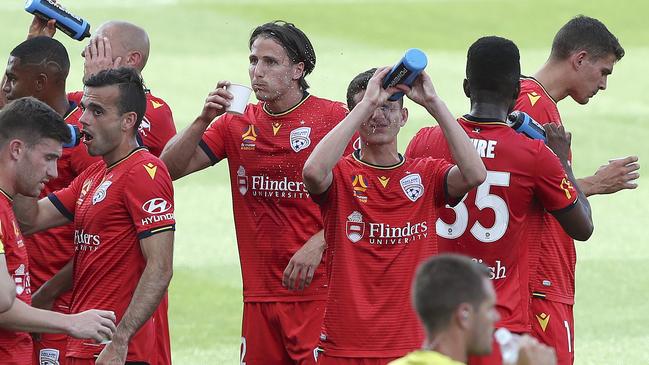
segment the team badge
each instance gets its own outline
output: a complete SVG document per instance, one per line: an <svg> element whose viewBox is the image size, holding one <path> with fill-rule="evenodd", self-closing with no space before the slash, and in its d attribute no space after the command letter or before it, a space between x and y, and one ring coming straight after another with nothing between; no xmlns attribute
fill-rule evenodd
<svg viewBox="0 0 649 365"><path fill-rule="evenodd" d="M77 201L77 205L80 205L83 201L85 197L89 191L92 185L92 179L89 179L85 180L82 186L79 197Z"/></svg>
<svg viewBox="0 0 649 365"><path fill-rule="evenodd" d="M541 96L539 95L534 91L530 92L532 93L527 93L527 95L530 101L531 106L534 106Z"/></svg>
<svg viewBox="0 0 649 365"><path fill-rule="evenodd" d="M365 193L368 187L368 186L363 176L364 175L355 175L352 182L353 187L354 195L357 199L363 203L366 203L368 198L367 197Z"/></svg>
<svg viewBox="0 0 649 365"><path fill-rule="evenodd" d="M359 136L353 143L352 146L354 150L359 150L361 147L361 140Z"/></svg>
<svg viewBox="0 0 649 365"><path fill-rule="evenodd" d="M424 188L421 177L418 173L408 175L400 180L400 184L406 196L413 202L417 201L424 193Z"/></svg>
<svg viewBox="0 0 649 365"><path fill-rule="evenodd" d="M25 292L29 295L31 293L30 288L30 284L29 275L24 264L21 264L15 271L13 277L15 283L16 291L16 295L20 295Z"/></svg>
<svg viewBox="0 0 649 365"><path fill-rule="evenodd" d="M273 135L276 136L280 129L282 125L282 123L277 122L273 122L272 125L273 131Z"/></svg>
<svg viewBox="0 0 649 365"><path fill-rule="evenodd" d="M155 177L157 170L157 166L152 163L147 163L149 164L143 165L143 166L151 178L151 179L155 179Z"/></svg>
<svg viewBox="0 0 649 365"><path fill-rule="evenodd" d="M364 235L365 226L362 215L357 211L355 211L348 216L348 220L346 224L346 233L348 238L351 242L356 243L362 239Z"/></svg>
<svg viewBox="0 0 649 365"><path fill-rule="evenodd" d="M241 148L243 150L254 150L255 148L255 144L257 137L257 133L256 129L254 125L249 125L244 131L242 135L242 139Z"/></svg>
<svg viewBox="0 0 649 365"><path fill-rule="evenodd" d="M138 129L138 132L144 137L148 136L147 135L147 132L150 132L151 130L151 124L149 120L145 117L142 120Z"/></svg>
<svg viewBox="0 0 649 365"><path fill-rule="evenodd" d="M549 315L545 313L541 313L540 315L536 315L536 317L543 331L545 332L547 326L550 318L550 315Z"/></svg>
<svg viewBox="0 0 649 365"><path fill-rule="evenodd" d="M572 185L572 183L565 177L564 177L561 182L560 186L562 190L563 190L565 194L567 199L571 199L572 193L571 195L571 190L575 189L574 188Z"/></svg>
<svg viewBox="0 0 649 365"><path fill-rule="evenodd" d="M47 348L49 349L41 349L39 352L39 364L42 365L58 365L60 364L59 359L59 350L55 349Z"/></svg>
<svg viewBox="0 0 649 365"><path fill-rule="evenodd" d="M106 198L107 194L107 189L112 185L112 181L104 181L97 189L94 194L92 200L92 205L94 205L102 201Z"/></svg>
<svg viewBox="0 0 649 365"><path fill-rule="evenodd" d="M237 182L239 189L240 194L245 196L248 190L248 180L246 174L245 168L242 166L240 166L237 172Z"/></svg>
<svg viewBox="0 0 649 365"><path fill-rule="evenodd" d="M311 127L301 127L291 131L290 136L290 140L291 148L296 152L298 152L309 147L311 143L310 137Z"/></svg>

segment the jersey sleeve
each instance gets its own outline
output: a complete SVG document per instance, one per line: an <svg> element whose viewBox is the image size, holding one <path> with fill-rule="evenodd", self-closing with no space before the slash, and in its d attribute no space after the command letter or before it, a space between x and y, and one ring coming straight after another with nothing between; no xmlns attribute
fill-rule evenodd
<svg viewBox="0 0 649 365"><path fill-rule="evenodd" d="M443 136L437 136L437 126L425 127L419 130L409 143L404 154L408 158L422 158L429 157L450 159L445 152L448 150L448 146Z"/></svg>
<svg viewBox="0 0 649 365"><path fill-rule="evenodd" d="M558 158L548 147L543 144L539 151L536 170L537 172L535 188L535 192L541 203L546 210L550 212L563 210L572 206L576 203L578 196L577 192L564 170Z"/></svg>
<svg viewBox="0 0 649 365"><path fill-rule="evenodd" d="M427 162L427 170L430 171L433 188L433 198L436 207L442 207L448 204L454 206L463 198L453 198L448 195L447 177L451 169L454 165L443 159L437 159L429 158Z"/></svg>
<svg viewBox="0 0 649 365"><path fill-rule="evenodd" d="M88 180L89 172L93 168L87 168L84 172L79 175L71 182L69 186L55 192L48 194L48 198L64 217L65 216L68 220L73 221L77 202L82 194L84 195L89 191L87 191L92 182Z"/></svg>
<svg viewBox="0 0 649 365"><path fill-rule="evenodd" d="M135 165L130 172L124 193L123 200L135 227L138 239L142 239L161 232L175 230L174 205L174 194L171 179L165 166L158 159Z"/></svg>
<svg viewBox="0 0 649 365"><path fill-rule="evenodd" d="M337 183L342 177L342 172L341 167L343 162L341 159L334 167L332 171L332 179L331 184L326 191L320 194L311 194L312 200L321 207L325 207L332 198L336 195L337 191Z"/></svg>
<svg viewBox="0 0 649 365"><path fill-rule="evenodd" d="M213 165L227 157L226 150L226 133L227 124L230 118L229 114L224 114L219 118L212 122L211 124L204 133L199 144L200 148L205 152L210 159Z"/></svg>
<svg viewBox="0 0 649 365"><path fill-rule="evenodd" d="M139 132L142 139L143 144L149 149L150 153L157 157L161 154L166 144L176 133L176 129L171 109L168 104L157 98L155 99L147 100L147 107L144 120L140 126Z"/></svg>

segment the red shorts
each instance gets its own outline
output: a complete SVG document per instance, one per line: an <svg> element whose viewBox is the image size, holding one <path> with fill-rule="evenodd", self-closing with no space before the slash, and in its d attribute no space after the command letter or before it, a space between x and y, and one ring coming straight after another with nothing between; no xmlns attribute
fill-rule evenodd
<svg viewBox="0 0 649 365"><path fill-rule="evenodd" d="M530 307L530 311L532 327L532 335L541 342L555 349L557 357L557 365L572 365L574 361L574 327L573 306L568 304L533 297Z"/></svg>
<svg viewBox="0 0 649 365"><path fill-rule="evenodd" d="M398 357L390 358L360 358L340 357L328 356L321 352L318 356L317 361L317 365L386 365L392 361L398 359Z"/></svg>
<svg viewBox="0 0 649 365"><path fill-rule="evenodd" d="M469 356L468 360L467 365L503 365L502 357L499 345L494 338L492 341L492 351L489 355L475 356Z"/></svg>
<svg viewBox="0 0 649 365"><path fill-rule="evenodd" d="M168 317L168 293L165 293L157 309L152 315L154 319L156 334L156 348L158 354L156 358L157 362L152 365L171 365L171 354L170 337Z"/></svg>
<svg viewBox="0 0 649 365"><path fill-rule="evenodd" d="M67 365L95 365L96 359L97 358L67 358ZM126 362L125 365L148 365L148 364L141 362Z"/></svg>
<svg viewBox="0 0 649 365"><path fill-rule="evenodd" d="M65 365L67 364L66 359L67 336L59 334L42 334L39 340L33 340L33 364L54 364Z"/></svg>
<svg viewBox="0 0 649 365"><path fill-rule="evenodd" d="M240 359L242 364L249 365L315 365L315 359L314 352L318 344L324 314L325 300L320 301L288 302L244 302L241 347Z"/></svg>

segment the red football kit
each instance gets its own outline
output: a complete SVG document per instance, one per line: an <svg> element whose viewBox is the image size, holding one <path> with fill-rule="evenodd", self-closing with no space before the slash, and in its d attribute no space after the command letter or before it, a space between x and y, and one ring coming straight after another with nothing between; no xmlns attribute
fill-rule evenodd
<svg viewBox="0 0 649 365"><path fill-rule="evenodd" d="M357 151L338 162L333 170L333 181L328 191L313 198L320 205L325 229L329 282L329 289L320 344L323 351L318 360L319 364L336 363L337 358L382 358L384 363L420 348L424 339L423 329L410 303L410 288L417 266L431 256L437 254L437 241L434 230L437 208L446 204L446 177L452 165L443 160L402 158L398 164L387 167L376 166L361 161Z"/></svg>
<svg viewBox="0 0 649 365"><path fill-rule="evenodd" d="M144 148L137 148L127 156L108 167L102 160L88 168L72 182L70 186L48 196L59 211L74 223L74 240L75 246L73 280L73 295L71 313L76 313L95 308L115 311L118 324L128 307L146 264L140 248L140 240L157 233L174 230L173 190L170 177L164 164ZM158 357L153 319L149 319L132 338L129 344L127 360L153 363ZM92 358L100 353L103 347L90 341L68 338L67 358Z"/></svg>
<svg viewBox="0 0 649 365"><path fill-rule="evenodd" d="M12 209L12 198L0 188L0 245L3 249L9 276L13 278L16 286L16 299L31 305L31 294L29 266L27 249ZM0 363L8 365L22 365L32 363L32 339L29 333L23 332L14 332L0 329Z"/></svg>
<svg viewBox="0 0 649 365"><path fill-rule="evenodd" d="M284 113L274 114L267 111L262 103L247 105L243 115L225 114L213 122L204 133L200 146L214 164L227 157L229 167L235 224L243 281L244 310L242 332L242 361L250 365L276 363L314 364L313 351L317 344L324 306L311 303L303 304L314 308L310 311L302 310L293 312L293 316L304 314L305 318L282 318L287 306L293 306L292 302L325 301L327 293L327 282L324 273L324 263L319 266L310 285L302 291L290 291L282 286L283 271L293 255L305 242L322 229L320 214L317 205L312 202L302 180L303 165L317 143L345 116L347 111L344 104L306 94L300 103ZM269 303L263 310L249 303ZM257 331L258 325L268 330ZM284 362L287 357L293 361Z"/></svg>
<svg viewBox="0 0 649 365"><path fill-rule="evenodd" d="M575 284L576 252L573 239L566 233L552 215L541 211L532 219L535 232L532 236L530 261L537 269L530 274L532 296L530 317L532 324L533 334L543 342L555 348L560 365L566 365L574 363L574 319L572 309L574 302ZM514 109L528 113L531 117L541 124L551 123L562 124L556 102L538 81L530 77L523 77L520 81L521 90Z"/></svg>

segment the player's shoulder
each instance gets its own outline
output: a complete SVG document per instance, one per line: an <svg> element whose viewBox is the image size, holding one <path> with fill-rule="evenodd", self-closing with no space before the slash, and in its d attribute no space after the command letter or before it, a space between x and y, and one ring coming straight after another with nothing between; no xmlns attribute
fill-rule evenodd
<svg viewBox="0 0 649 365"><path fill-rule="evenodd" d="M516 108L525 111L530 111L535 109L556 108L556 102L548 93L540 82L532 77L524 76L520 78L520 90L516 105Z"/></svg>
<svg viewBox="0 0 649 365"><path fill-rule="evenodd" d="M330 112L334 112L347 113L348 111L347 105L345 103L324 98L320 97L310 94L305 102L305 106L307 106L310 108L319 108L323 110L329 110Z"/></svg>
<svg viewBox="0 0 649 365"><path fill-rule="evenodd" d="M147 111L169 110L170 110L170 108L167 102L161 98L153 95L150 90L147 89L145 93L147 101Z"/></svg>
<svg viewBox="0 0 649 365"><path fill-rule="evenodd" d="M72 92L69 92L67 95L68 100L76 103L79 104L83 96L83 91L76 91Z"/></svg>

